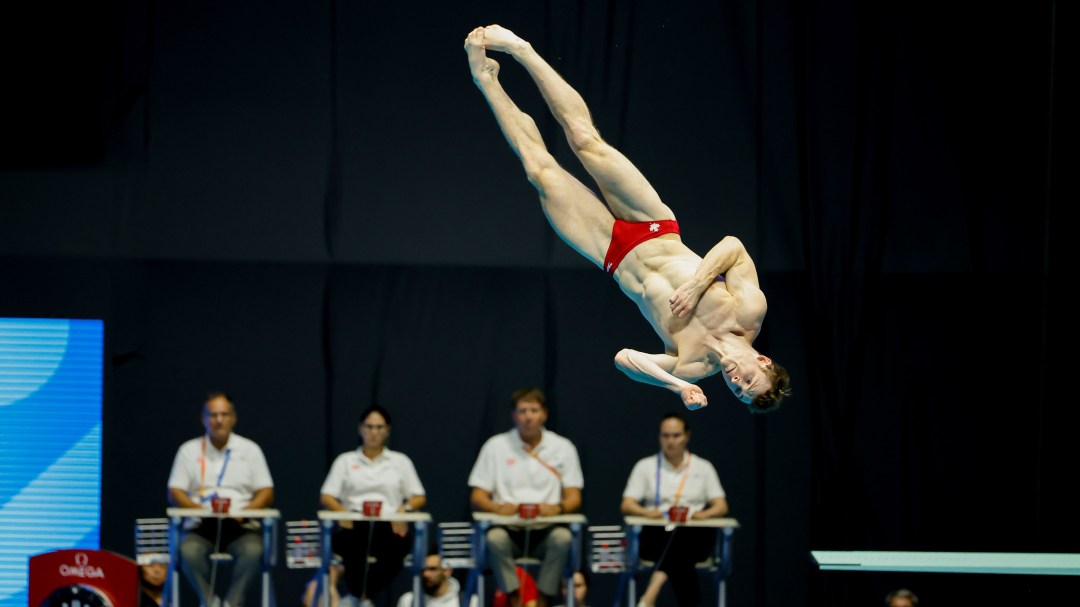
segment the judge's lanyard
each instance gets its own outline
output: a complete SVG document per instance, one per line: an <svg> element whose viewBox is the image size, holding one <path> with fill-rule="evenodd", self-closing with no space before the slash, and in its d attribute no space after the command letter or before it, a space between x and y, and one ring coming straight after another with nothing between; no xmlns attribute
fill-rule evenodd
<svg viewBox="0 0 1080 607"><path fill-rule="evenodd" d="M205 483L207 452L207 442L205 434L202 438L202 455L200 459L200 474L199 493L200 499L205 499L205 492L206 490ZM216 481L216 486L219 490L230 458L231 452L231 448L226 448L225 453L224 461Z"/></svg>
<svg viewBox="0 0 1080 607"><path fill-rule="evenodd" d="M523 442L522 444L523 448L527 454L537 460L542 465L550 471L561 481L561 473L553 466L540 457L532 447L531 449L528 444Z"/></svg>
<svg viewBox="0 0 1080 607"><path fill-rule="evenodd" d="M684 472L676 491L673 501L673 505L678 505L679 500L687 479L692 455L687 453ZM655 497L654 498L657 509L660 507L660 494L661 472L662 461L664 456L662 450L658 452L657 461Z"/></svg>

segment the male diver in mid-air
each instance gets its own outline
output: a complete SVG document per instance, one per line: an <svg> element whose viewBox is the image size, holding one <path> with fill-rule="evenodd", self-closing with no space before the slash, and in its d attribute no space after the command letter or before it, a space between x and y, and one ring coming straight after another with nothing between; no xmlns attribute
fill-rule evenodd
<svg viewBox="0 0 1080 607"><path fill-rule="evenodd" d="M538 191L542 207L552 227L566 243L615 278L625 294L633 300L664 342L665 354L648 354L624 348L615 357L616 366L634 380L666 388L680 395L685 407L694 410L708 405L705 394L693 382L720 372L733 394L757 413L775 409L789 390L788 372L752 347L766 313L766 299L759 286L755 265L740 241L728 235L702 258L682 243L674 215L635 166L599 136L585 102L527 42L503 27L493 25L472 30L464 42L473 79L487 100L509 144L521 160L529 180ZM498 81L499 64L487 56L486 50L507 53L528 71L562 128L573 151L596 182L607 204L559 165L547 149L533 120L516 106Z"/></svg>

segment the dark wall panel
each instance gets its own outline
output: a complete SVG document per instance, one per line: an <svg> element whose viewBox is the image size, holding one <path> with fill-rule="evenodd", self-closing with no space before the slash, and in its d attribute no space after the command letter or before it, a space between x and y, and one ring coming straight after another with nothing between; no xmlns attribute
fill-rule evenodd
<svg viewBox="0 0 1080 607"><path fill-rule="evenodd" d="M327 172L332 124L330 120L331 73L328 69L332 44L327 3L281 2L198 3L162 3L155 5L153 52L148 91L146 215L139 231L144 237L136 254L153 258L299 260L325 259L323 201L332 177Z"/></svg>

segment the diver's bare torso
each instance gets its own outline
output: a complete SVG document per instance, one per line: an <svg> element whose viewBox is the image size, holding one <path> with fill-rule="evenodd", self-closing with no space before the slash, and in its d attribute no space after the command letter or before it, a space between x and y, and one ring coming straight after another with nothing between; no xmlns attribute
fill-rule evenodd
<svg viewBox="0 0 1080 607"><path fill-rule="evenodd" d="M641 312L664 342L666 353L679 358L675 376L691 381L712 375L720 370L717 340L721 335L730 334L741 336L751 345L756 337L764 317L764 309L749 309L757 306L740 306L740 301L729 291L727 282L717 281L705 290L692 314L680 318L671 313L670 298L679 286L689 281L703 259L684 245L678 234L667 234L642 243L629 252L613 275L625 294L637 304Z"/></svg>

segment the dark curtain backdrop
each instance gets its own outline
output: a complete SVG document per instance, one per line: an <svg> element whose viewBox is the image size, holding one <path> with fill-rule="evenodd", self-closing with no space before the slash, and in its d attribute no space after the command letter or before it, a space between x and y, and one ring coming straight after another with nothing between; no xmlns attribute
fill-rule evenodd
<svg viewBox="0 0 1080 607"><path fill-rule="evenodd" d="M1062 279L1067 229L1058 212L1067 181L1051 168L1071 147L1058 126L1063 114L1057 41L1067 29L1054 1L1000 10L985 5L839 0L734 0L722 2L351 2L131 0L15 8L4 24L5 106L0 116L0 315L103 318L106 325L102 546L130 554L133 518L163 514L166 476L178 444L200 432L199 407L207 389L225 389L238 401L238 432L259 442L267 453L285 519L311 518L332 457L355 446L357 414L376 401L394 413L392 446L413 457L439 522L468 518L466 475L483 440L510 426L508 394L522 385L540 385L551 397L550 427L579 445L586 481L584 512L594 524L617 523L620 493L633 462L653 451L659 417L680 407L670 393L626 380L611 363L620 347L656 352L661 343L615 284L558 240L467 71L461 41L477 24L500 23L523 35L583 94L604 137L636 163L679 217L685 242L702 254L725 234L739 235L756 259L771 309L757 346L791 371L795 394L778 413L751 417L716 379L702 383L714 406L690 416L693 450L715 462L739 523L729 599L733 605L873 605L891 588L908 584L930 605L969 602L973 593L989 604L1046 604L1068 589L1069 579L1037 577L819 573L811 564L810 549L1080 552L1080 531L1070 497L1076 468L1070 354L1075 327ZM564 166L589 183L521 67L503 56L501 79ZM291 605L308 573L278 570L277 599ZM614 578L594 575L594 604L610 604Z"/></svg>

